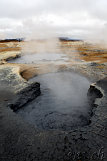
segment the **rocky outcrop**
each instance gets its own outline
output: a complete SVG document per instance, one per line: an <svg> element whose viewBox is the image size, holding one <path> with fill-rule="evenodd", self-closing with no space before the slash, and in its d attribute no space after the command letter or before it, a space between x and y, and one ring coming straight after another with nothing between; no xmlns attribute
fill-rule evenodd
<svg viewBox="0 0 107 161"><path fill-rule="evenodd" d="M41 92L40 91L40 84L36 82L36 83L29 84L29 86L28 86L17 93L15 98L13 102L14 103L9 103L8 106L9 107L15 111L24 106L25 104L34 99L38 96L39 96Z"/></svg>
<svg viewBox="0 0 107 161"><path fill-rule="evenodd" d="M0 83L2 86L2 88L0 88L0 94L1 96L2 94L1 90L2 91L4 92L2 93L7 93L7 88L9 93L9 90L12 94L12 96L11 100L7 101L9 103L7 104L2 99L1 103L3 104L5 103L5 105L9 107L15 111L24 105L28 102L40 95L40 84L36 82L35 83L33 82L28 82L24 79L21 77L20 72L20 68L16 66L2 66L1 64L0 69Z"/></svg>
<svg viewBox="0 0 107 161"><path fill-rule="evenodd" d="M91 84L87 94L89 101L90 104L93 105L94 105L94 103L97 97L98 98L102 98L103 96L103 92L101 88L99 87L94 83L92 84Z"/></svg>

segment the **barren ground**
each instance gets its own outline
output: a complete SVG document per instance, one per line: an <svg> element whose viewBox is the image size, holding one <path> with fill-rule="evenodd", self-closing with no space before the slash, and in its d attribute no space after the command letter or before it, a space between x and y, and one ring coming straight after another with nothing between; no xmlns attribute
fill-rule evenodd
<svg viewBox="0 0 107 161"><path fill-rule="evenodd" d="M63 41L58 43L57 47L49 45L47 42L31 42L0 42L0 85L1 83L0 92L0 161L65 161L107 161L107 148L106 144L107 138L106 139L107 133L107 90L107 49L101 44L93 44L86 42L78 41L80 42ZM73 130L67 132L58 130L48 131L50 130L45 131L39 130L25 121L19 116L13 112L28 102L40 95L40 91L39 84L34 82L33 83L28 80L33 77L42 74L51 72L49 73L60 71L67 71L65 70L71 71L70 70L83 75L89 79L94 83L90 89L90 94L94 97L90 98L93 108L91 117L90 124L84 127ZM24 63L20 63L22 56L25 58L31 54L30 57L37 54L39 50L41 55L42 53L45 48L45 52L51 53L64 54L62 57L51 61L43 58L37 61L32 60L31 62ZM19 61L17 64L15 61Z"/></svg>

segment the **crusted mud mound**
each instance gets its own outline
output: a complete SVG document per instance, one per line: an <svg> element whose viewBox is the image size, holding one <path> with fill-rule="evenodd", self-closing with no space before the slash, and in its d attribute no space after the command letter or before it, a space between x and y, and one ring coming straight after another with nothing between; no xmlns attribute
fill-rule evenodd
<svg viewBox="0 0 107 161"><path fill-rule="evenodd" d="M23 79L19 73L19 68L17 67L2 67L4 68L0 68L0 85L1 83L0 92L1 104L5 105L13 109L14 111L21 107L25 104L31 100L35 98L39 95L40 95L40 84L36 82L29 82L29 83L24 79Z"/></svg>
<svg viewBox="0 0 107 161"><path fill-rule="evenodd" d="M29 86L28 86L22 90L17 93L15 99L12 101L14 102L7 105L12 109L14 110L12 111L15 111L22 107L22 106L26 104L30 101L34 99L38 96L39 96L41 92L40 91L40 84L36 82L34 83L33 83Z"/></svg>

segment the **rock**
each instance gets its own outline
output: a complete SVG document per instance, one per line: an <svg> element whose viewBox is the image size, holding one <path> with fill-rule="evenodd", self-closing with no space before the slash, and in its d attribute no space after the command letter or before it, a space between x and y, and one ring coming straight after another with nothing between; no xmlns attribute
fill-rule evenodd
<svg viewBox="0 0 107 161"><path fill-rule="evenodd" d="M103 95L101 88L99 87L95 84L91 84L89 89L87 95L89 99L90 104L94 104L96 98L100 98L104 96Z"/></svg>
<svg viewBox="0 0 107 161"><path fill-rule="evenodd" d="M40 89L40 84L36 82L37 83L34 83L30 84L30 85L19 92L17 93L16 98L13 102L14 103L9 104L8 106L12 109L14 110L12 111L16 111L17 110L30 101L34 99L38 96L39 96L41 92Z"/></svg>
<svg viewBox="0 0 107 161"><path fill-rule="evenodd" d="M10 92L13 93L11 99L12 100L8 102L7 106L14 110L15 111L24 105L28 102L40 95L40 84L36 82L28 82L24 79L23 79L19 73L19 68L15 66L12 67L4 66L0 69L0 83L2 84L2 88L0 88L0 91L3 91L3 93L7 93L7 90L10 94ZM3 103L3 101L0 102Z"/></svg>

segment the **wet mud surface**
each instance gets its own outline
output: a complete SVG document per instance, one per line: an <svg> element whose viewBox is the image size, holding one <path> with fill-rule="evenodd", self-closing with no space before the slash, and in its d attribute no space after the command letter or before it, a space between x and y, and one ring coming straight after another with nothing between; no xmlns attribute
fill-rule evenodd
<svg viewBox="0 0 107 161"><path fill-rule="evenodd" d="M39 54L41 53L29 54L25 53L27 54L21 56L21 58L13 60L8 61L11 63L17 63L30 64L34 64L46 62L56 62L54 61L61 62L66 62L68 59L66 55L62 53L43 53Z"/></svg>
<svg viewBox="0 0 107 161"><path fill-rule="evenodd" d="M87 94L89 88L91 83L89 80L82 76L78 74L71 72L64 71L66 72L62 72L46 74L38 76L32 79L32 81L35 81L40 82L41 86L41 95L33 101L31 102L27 105L21 108L17 113L19 115L25 120L30 123L34 125L37 128L47 130L51 129L70 130L74 129L78 127L84 126L89 124L89 122L91 115L92 108L89 104Z"/></svg>

